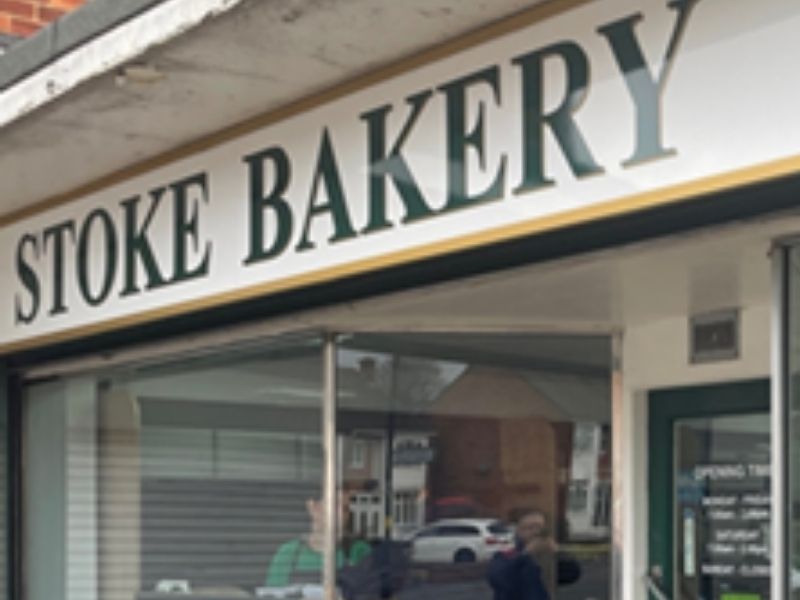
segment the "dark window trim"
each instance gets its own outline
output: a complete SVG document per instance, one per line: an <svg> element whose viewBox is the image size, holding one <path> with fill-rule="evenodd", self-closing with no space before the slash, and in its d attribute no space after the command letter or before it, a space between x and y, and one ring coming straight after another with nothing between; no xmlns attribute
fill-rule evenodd
<svg viewBox="0 0 800 600"><path fill-rule="evenodd" d="M11 600L21 600L23 596L22 559L22 461L21 382L18 376L9 373L5 365L0 365L0 376L3 382L2 397L4 404L7 432L5 452L6 468L6 497L2 499L6 504L6 525L7 539L0 541L6 545L6 599Z"/></svg>

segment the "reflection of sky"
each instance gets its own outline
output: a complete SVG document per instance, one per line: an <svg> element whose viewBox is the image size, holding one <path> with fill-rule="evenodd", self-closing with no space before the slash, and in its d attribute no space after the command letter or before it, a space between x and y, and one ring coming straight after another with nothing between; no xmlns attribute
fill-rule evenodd
<svg viewBox="0 0 800 600"><path fill-rule="evenodd" d="M359 406L377 408L392 403L395 409L418 409L431 410L433 405L447 389L471 368L480 367L480 363L454 360L440 360L383 352L341 348L338 353L339 378L338 387L340 404L351 407ZM530 387L532 392L551 404L558 413L569 420L608 424L610 415L610 384L607 377L565 372L550 372L509 367L508 371L522 378Z"/></svg>
<svg viewBox="0 0 800 600"><path fill-rule="evenodd" d="M461 362L441 360L435 360L373 352L345 349L340 349L338 353L338 364L342 378L340 386L340 398L355 398L358 394L357 388L367 383L380 392L387 395L391 393L397 399L415 403L435 401L444 391L466 371L468 365ZM353 381L358 376L359 381Z"/></svg>
<svg viewBox="0 0 800 600"><path fill-rule="evenodd" d="M576 421L607 422L610 410L608 377L572 370L550 370L528 350L528 355L518 356L517 347L505 348L503 356L492 344L482 346L470 338L466 344L452 343L453 350L475 354L476 361L455 356L446 359L380 350L367 350L338 347L338 392L340 405L376 408L383 404L428 410L468 369L484 366L480 358L487 351L489 368L505 370L522 378L541 399L549 401L564 416ZM133 396L157 399L197 402L233 403L296 407L320 407L322 391L322 360L317 353L289 352L283 355L262 357L243 356L240 360L209 360L193 363L172 365L112 380L115 387L122 387ZM504 367L506 354L517 361ZM529 362L534 368L523 368Z"/></svg>

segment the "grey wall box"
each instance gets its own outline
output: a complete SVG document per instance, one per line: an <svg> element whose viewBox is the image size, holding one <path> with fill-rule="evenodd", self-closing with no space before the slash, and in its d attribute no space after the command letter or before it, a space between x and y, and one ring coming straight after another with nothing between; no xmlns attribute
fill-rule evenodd
<svg viewBox="0 0 800 600"><path fill-rule="evenodd" d="M735 359L739 357L740 339L739 310L734 308L691 316L689 320L689 355L691 363L704 363L723 360Z"/></svg>

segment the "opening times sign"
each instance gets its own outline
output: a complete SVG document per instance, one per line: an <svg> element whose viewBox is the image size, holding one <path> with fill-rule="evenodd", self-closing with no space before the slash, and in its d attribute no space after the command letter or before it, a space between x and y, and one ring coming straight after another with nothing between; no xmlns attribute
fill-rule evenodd
<svg viewBox="0 0 800 600"><path fill-rule="evenodd" d="M689 594L690 598L764 600L769 598L771 573L770 540L772 505L770 489L771 475L770 465L762 463L715 463L698 463L682 471L678 495L680 520L678 541L682 586L696 591L697 595Z"/></svg>

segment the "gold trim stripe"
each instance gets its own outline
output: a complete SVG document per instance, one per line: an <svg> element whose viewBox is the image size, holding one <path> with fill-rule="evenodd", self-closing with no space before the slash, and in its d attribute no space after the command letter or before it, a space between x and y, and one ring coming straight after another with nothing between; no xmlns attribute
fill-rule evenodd
<svg viewBox="0 0 800 600"><path fill-rule="evenodd" d="M315 284L329 283L349 276L360 275L421 260L555 230L678 202L684 199L704 196L754 183L777 179L800 171L800 155L742 169L594 205L571 210L545 217L523 221L510 225L353 262L339 266L310 272L282 279L250 286L135 314L26 339L18 342L0 345L0 355L13 353L117 330L255 298L299 289Z"/></svg>
<svg viewBox="0 0 800 600"><path fill-rule="evenodd" d="M27 207L0 216L0 228L53 208L76 200L169 164L210 149L276 123L283 121L404 74L417 68L440 60L571 10L593 0L550 0L470 32L456 39L432 47L366 74L360 75L319 93L311 95L290 104L243 121L143 161L119 170L62 194L56 195Z"/></svg>

